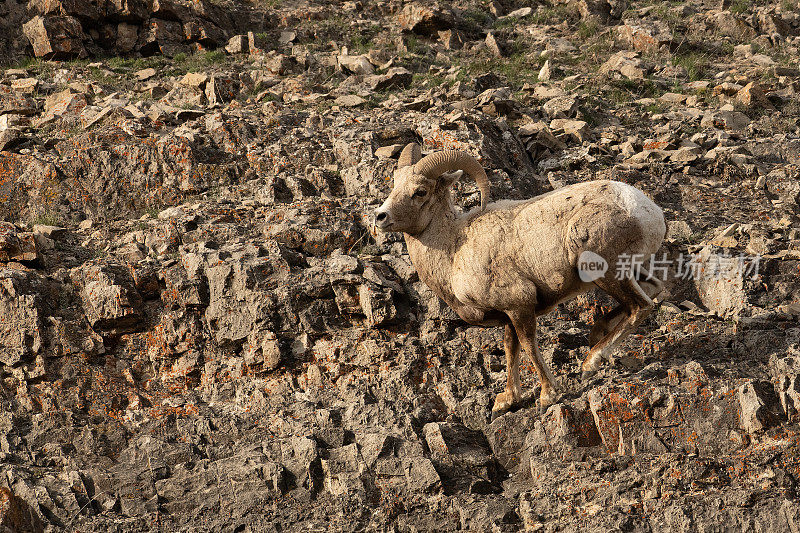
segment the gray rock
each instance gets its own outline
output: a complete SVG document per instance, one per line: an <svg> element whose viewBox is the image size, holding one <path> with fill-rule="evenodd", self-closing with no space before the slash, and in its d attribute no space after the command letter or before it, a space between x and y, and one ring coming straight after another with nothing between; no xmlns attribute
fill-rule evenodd
<svg viewBox="0 0 800 533"><path fill-rule="evenodd" d="M778 424L779 418L774 409L775 405L771 399L775 392L771 390L771 385L752 381L748 381L737 388L737 396L739 404L740 428L750 434L754 434Z"/></svg>
<svg viewBox="0 0 800 533"><path fill-rule="evenodd" d="M507 475L492 456L489 444L482 432L469 429L459 424L434 422L425 425L423 431L432 460L442 481L444 489L447 493L465 492L483 494L501 491L501 482Z"/></svg>
<svg viewBox="0 0 800 533"><path fill-rule="evenodd" d="M395 88L408 87L411 83L413 75L410 71L402 67L392 67L384 74L365 77L365 83L374 91L379 91L391 88Z"/></svg>
<svg viewBox="0 0 800 533"><path fill-rule="evenodd" d="M391 289L382 289L370 284L365 283L358 287L359 302L363 313L366 315L369 326L374 326L386 324L392 322L397 316L397 310L394 303Z"/></svg>
<svg viewBox="0 0 800 533"><path fill-rule="evenodd" d="M505 54L503 48L497 40L493 32L489 32L485 39L485 43L487 47L492 54L497 57L504 57Z"/></svg>
<svg viewBox="0 0 800 533"><path fill-rule="evenodd" d="M542 109L547 116L551 118L574 118L578 108L578 100L573 96L560 96L547 101L542 107Z"/></svg>
<svg viewBox="0 0 800 533"><path fill-rule="evenodd" d="M794 355L781 356L777 354L773 354L770 358L770 369L775 389L785 416L792 421L797 421L800 417L800 381L798 377L800 374L800 358Z"/></svg>
<svg viewBox="0 0 800 533"><path fill-rule="evenodd" d="M694 282L701 300L708 309L724 317L737 316L746 308L748 303L744 284L746 275L753 275L747 272L747 264L742 268L737 259L729 254L724 255L713 252L711 247L704 247L697 256L699 265L703 269L695 271Z"/></svg>
<svg viewBox="0 0 800 533"><path fill-rule="evenodd" d="M102 335L115 335L136 330L140 327L143 316L142 311L142 299L135 287L133 279L128 269L118 264L98 262L87 264L71 272L72 281L80 288L80 295L87 318L92 328Z"/></svg>
<svg viewBox="0 0 800 533"><path fill-rule="evenodd" d="M405 5L402 11L398 17L398 22L402 30L411 32L422 35L431 35L435 34L439 31L450 29L455 23L455 18L452 12L448 8L434 7L430 7L417 3L410 3Z"/></svg>
<svg viewBox="0 0 800 533"><path fill-rule="evenodd" d="M0 334L4 340L0 347L0 362L5 365L10 366L29 360L41 352L44 346L40 297L35 287L36 277L26 275L22 272L0 268L0 317Z"/></svg>

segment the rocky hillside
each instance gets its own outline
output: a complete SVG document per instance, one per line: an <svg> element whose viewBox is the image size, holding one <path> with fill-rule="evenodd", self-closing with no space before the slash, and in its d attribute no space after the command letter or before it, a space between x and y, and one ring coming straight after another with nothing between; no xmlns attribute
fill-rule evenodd
<svg viewBox="0 0 800 533"><path fill-rule="evenodd" d="M8 36L0 85L0 525L11 531L797 531L800 527L800 218L800 4L796 1L461 0L453 3L259 0L230 5L215 1L11 0L0 7ZM539 344L561 387L560 401L541 414L533 402L538 384L532 366L522 365L528 400L523 408L490 421L491 404L506 383L501 330L467 327L419 281L400 235L369 233L368 215L388 195L398 152L407 142L421 142L424 152L457 147L478 157L489 173L494 198L524 198L576 182L609 177L641 187L664 209L670 228L660 259L667 289L655 311L591 383L579 379L592 321L613 303L597 292L566 303L540 321ZM478 205L477 187L465 181L455 185L461 207Z"/></svg>

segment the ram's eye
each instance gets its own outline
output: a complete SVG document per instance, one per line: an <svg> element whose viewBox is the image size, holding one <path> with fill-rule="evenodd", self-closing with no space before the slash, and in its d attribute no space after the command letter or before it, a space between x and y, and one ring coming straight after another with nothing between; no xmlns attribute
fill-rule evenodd
<svg viewBox="0 0 800 533"><path fill-rule="evenodd" d="M424 197L427 193L428 192L424 189L418 189L413 193L413 197L419 198Z"/></svg>

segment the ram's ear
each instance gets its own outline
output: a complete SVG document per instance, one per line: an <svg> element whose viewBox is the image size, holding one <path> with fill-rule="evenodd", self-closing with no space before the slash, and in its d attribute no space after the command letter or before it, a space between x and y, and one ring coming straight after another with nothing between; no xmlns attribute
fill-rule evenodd
<svg viewBox="0 0 800 533"><path fill-rule="evenodd" d="M440 176L438 182L440 186L445 188L449 187L465 173L461 170L457 170L457 171L445 173Z"/></svg>
<svg viewBox="0 0 800 533"><path fill-rule="evenodd" d="M415 143L409 143L402 151L398 160L398 168L400 168L416 164L421 158L421 147Z"/></svg>

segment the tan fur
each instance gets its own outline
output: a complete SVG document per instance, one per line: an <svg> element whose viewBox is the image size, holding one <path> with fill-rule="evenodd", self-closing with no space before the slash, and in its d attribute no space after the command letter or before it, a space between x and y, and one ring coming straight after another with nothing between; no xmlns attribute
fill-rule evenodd
<svg viewBox="0 0 800 533"><path fill-rule="evenodd" d="M611 267L604 277L593 282L618 300L623 309L614 311L592 335L600 338L585 360L582 370L591 373L619 342L652 309L652 298L661 287L652 283L645 292L639 284L642 280L617 280L615 266L620 254L643 254L647 257L656 252L664 239L666 227L661 210L640 191L622 183L605 180L576 184L524 201L498 201L467 213L457 213L450 196L451 176L434 180L414 173L413 166L404 166L395 172L393 189L387 200L376 212L377 226L386 231L404 232L409 253L421 279L464 320L474 325L506 325L505 342L509 379L506 389L496 400L493 412L502 413L520 401L518 354L520 344L536 366L541 382L540 406L547 406L555 399L555 385L552 375L539 354L535 339L536 316L550 311L560 302L593 287L579 278L577 262L582 251L592 251L605 259Z"/></svg>

